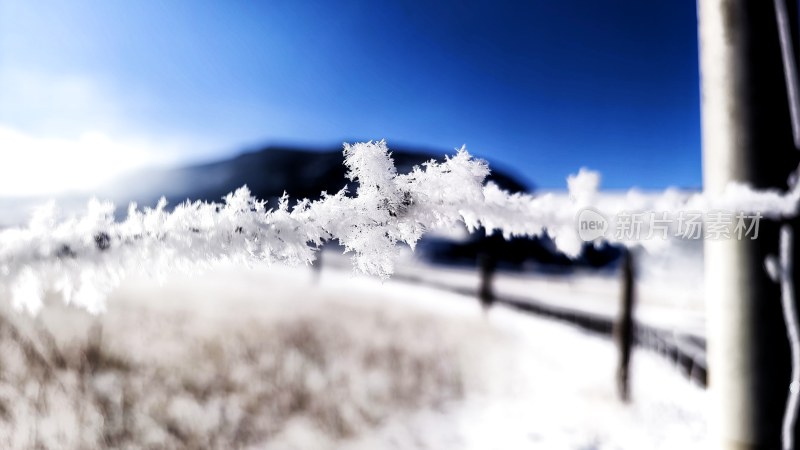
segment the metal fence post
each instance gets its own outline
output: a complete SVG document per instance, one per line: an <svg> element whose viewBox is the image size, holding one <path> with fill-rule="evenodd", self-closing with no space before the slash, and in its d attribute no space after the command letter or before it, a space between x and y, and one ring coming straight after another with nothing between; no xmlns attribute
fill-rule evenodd
<svg viewBox="0 0 800 450"><path fill-rule="evenodd" d="M698 0L698 9L702 98L703 189L710 195L718 195L730 181L746 182L757 188L787 188L787 178L798 162L794 147L775 11L773 2L754 0ZM705 279L708 325L709 386L712 408L711 448L732 449L754 449L781 448L781 424L790 373L789 350L782 314L779 287L770 281L763 265L766 256L778 250L778 223L761 223L758 240L705 240ZM792 0L789 7L794 22L797 11L797 0Z"/></svg>

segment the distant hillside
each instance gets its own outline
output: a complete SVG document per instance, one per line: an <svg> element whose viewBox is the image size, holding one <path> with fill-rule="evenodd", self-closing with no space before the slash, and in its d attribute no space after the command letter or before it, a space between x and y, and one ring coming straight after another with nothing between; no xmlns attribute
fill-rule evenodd
<svg viewBox="0 0 800 450"><path fill-rule="evenodd" d="M316 198L324 191L335 193L349 183L352 189L356 186L345 178L346 170L341 149L322 151L285 147L268 147L261 150L242 154L233 158L215 162L170 169L154 169L133 173L118 180L103 191L116 200L123 202L135 200L145 204L153 204L162 194L173 204L186 199L216 201L229 192L246 184L257 198L273 199L287 192L292 199ZM400 173L408 172L414 166L432 159L443 159L444 153L399 150L392 150L392 156ZM489 178L503 188L513 192L526 191L531 188L524 181L500 170L493 170Z"/></svg>

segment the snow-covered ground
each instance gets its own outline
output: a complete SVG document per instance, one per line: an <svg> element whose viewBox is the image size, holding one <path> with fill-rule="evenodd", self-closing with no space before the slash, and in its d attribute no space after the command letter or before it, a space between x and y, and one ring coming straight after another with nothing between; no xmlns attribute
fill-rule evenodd
<svg viewBox="0 0 800 450"><path fill-rule="evenodd" d="M649 352L636 352L633 364L633 403L625 406L616 400L613 379L616 360L615 349L610 341L583 333L573 328L499 307L490 311L486 325L491 337L483 342L473 338L480 351L473 355L481 366L482 383L469 389L464 401L451 410L436 413L424 411L403 419L361 439L366 445L358 448L377 448L387 441L399 443L398 448L513 449L518 448L569 449L598 449L703 448L706 429L705 391L685 381L673 367ZM475 313L477 308L472 298L394 282L392 300L402 307L409 303L406 295L414 299L414 304L430 308L434 300L442 310L451 308L450 315Z"/></svg>
<svg viewBox="0 0 800 450"><path fill-rule="evenodd" d="M561 325L498 307L484 317L475 299L398 280L383 282L326 266L315 283L312 270L279 268L247 270L220 268L193 278L173 277L161 285L145 280L129 280L109 298L107 313L97 317L58 305L50 305L34 320L9 311L0 325L0 413L0 447L7 448L148 448L401 449L648 449L703 448L706 431L705 391L685 380L668 362L641 350L633 356L632 403L625 406L616 400L613 379L616 356L612 342Z"/></svg>

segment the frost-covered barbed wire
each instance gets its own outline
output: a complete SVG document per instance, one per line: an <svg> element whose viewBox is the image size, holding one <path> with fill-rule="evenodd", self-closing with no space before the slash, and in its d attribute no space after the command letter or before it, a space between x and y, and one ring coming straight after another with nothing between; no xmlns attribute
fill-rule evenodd
<svg viewBox="0 0 800 450"><path fill-rule="evenodd" d="M388 278L401 242L413 247L427 230L453 227L462 222L471 232L483 227L487 233L500 232L506 237L550 235L560 250L569 255L577 255L582 247L575 221L579 209L596 204L600 175L584 169L567 180L569 196L510 194L491 183L483 185L490 169L485 161L473 158L464 148L442 162L430 161L405 174L398 174L385 141L344 145L344 163L348 169L347 177L359 184L354 196L345 188L334 194L323 193L319 201L299 200L291 207L285 194L274 209L268 209L264 201L254 198L245 186L226 196L222 203L184 202L168 212L164 198L153 208L140 209L131 203L126 220L115 221L113 203L91 200L84 216L61 220L53 203L37 211L27 226L0 231L0 292L16 306L34 312L41 308L45 292L61 295L65 301L93 311L103 310L105 294L133 271L159 276L174 270L192 271L216 262L310 264L315 258L315 252L324 241L338 240L352 256L356 270ZM757 191L741 185L733 185L721 196L712 200L699 194L687 197L668 191L658 197L645 200L632 194L617 204L605 206L604 213L611 215L619 210L644 211L654 208L673 213L683 209L706 210L722 208L760 212L769 217L794 217L800 192Z"/></svg>

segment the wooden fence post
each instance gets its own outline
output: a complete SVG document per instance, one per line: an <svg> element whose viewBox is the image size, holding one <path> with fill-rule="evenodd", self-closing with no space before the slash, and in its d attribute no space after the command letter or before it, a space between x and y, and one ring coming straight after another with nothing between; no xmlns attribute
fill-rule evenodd
<svg viewBox="0 0 800 450"><path fill-rule="evenodd" d="M617 388L620 400L627 403L630 399L630 371L629 366L634 340L634 325L633 313L635 301L634 272L634 266L633 255L630 249L624 248L622 253L620 303L617 320L614 326L614 336L617 343L619 358L616 376Z"/></svg>
<svg viewBox="0 0 800 450"><path fill-rule="evenodd" d="M313 283L319 283L320 278L323 264L323 251L321 247L316 254L316 258L311 262L312 277Z"/></svg>
<svg viewBox="0 0 800 450"><path fill-rule="evenodd" d="M483 308L486 313L494 302L495 298L492 285L495 269L496 271L496 259L489 251L478 254L478 259L480 283L478 294L479 299Z"/></svg>

